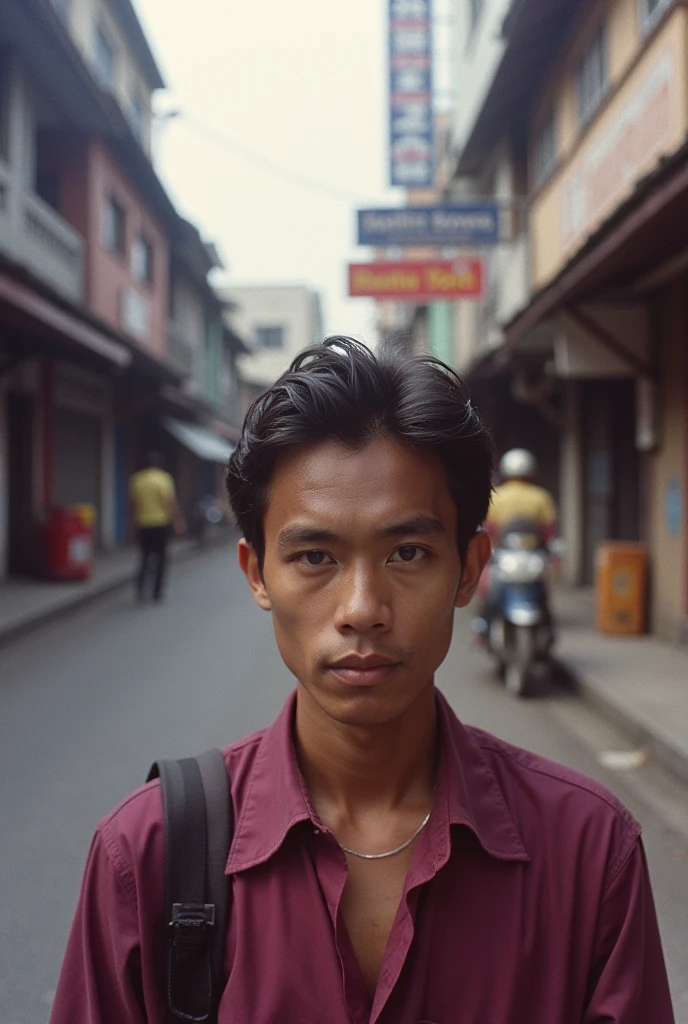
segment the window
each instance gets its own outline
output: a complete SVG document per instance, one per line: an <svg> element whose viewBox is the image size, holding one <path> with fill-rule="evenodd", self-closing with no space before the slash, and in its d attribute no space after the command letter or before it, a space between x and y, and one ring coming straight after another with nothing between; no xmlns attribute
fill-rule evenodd
<svg viewBox="0 0 688 1024"><path fill-rule="evenodd" d="M115 73L115 54L114 47L107 33L102 24L97 24L95 33L94 70L96 79L104 89L110 90L114 89Z"/></svg>
<svg viewBox="0 0 688 1024"><path fill-rule="evenodd" d="M153 246L143 234L139 234L132 245L131 256L131 269L135 279L141 283L149 284L153 283Z"/></svg>
<svg viewBox="0 0 688 1024"><path fill-rule="evenodd" d="M581 57L576 70L576 87L578 114L581 124L587 123L601 104L606 94L608 83L607 50L607 23L603 21L587 45Z"/></svg>
<svg viewBox="0 0 688 1024"><path fill-rule="evenodd" d="M557 137L555 111L552 109L541 125L536 135L534 151L534 187L542 186L552 174L557 162Z"/></svg>
<svg viewBox="0 0 688 1024"><path fill-rule="evenodd" d="M662 13L671 5L672 0L639 0L640 10L640 18L641 28L645 31L651 30L657 22Z"/></svg>
<svg viewBox="0 0 688 1024"><path fill-rule="evenodd" d="M257 326L255 329L255 344L257 349L269 349L274 350L284 348L284 330L283 326Z"/></svg>
<svg viewBox="0 0 688 1024"><path fill-rule="evenodd" d="M125 249L125 214L123 208L113 197L109 197L106 201L104 209L103 234L103 242L106 248L119 255L124 255Z"/></svg>

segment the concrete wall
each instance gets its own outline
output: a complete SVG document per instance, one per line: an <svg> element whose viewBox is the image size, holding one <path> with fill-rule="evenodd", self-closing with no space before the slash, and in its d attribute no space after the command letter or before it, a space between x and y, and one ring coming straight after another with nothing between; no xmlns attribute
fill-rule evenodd
<svg viewBox="0 0 688 1024"><path fill-rule="evenodd" d="M89 66L94 64L96 25L100 22L114 45L115 55L115 75L114 94L126 117L130 118L132 93L136 91L141 98L144 115L144 126L142 142L146 151L150 151L151 135L151 101L152 91L146 80L127 40L107 0L71 0L69 26L74 41Z"/></svg>
<svg viewBox="0 0 688 1024"><path fill-rule="evenodd" d="M688 525L686 509L688 502L688 359L685 340L688 335L688 276L685 276L657 296L658 334L660 338L659 447L653 458L653 478L650 515L650 531L652 586L652 626L660 633L674 640L688 640Z"/></svg>
<svg viewBox="0 0 688 1024"><path fill-rule="evenodd" d="M609 0L589 7L563 60L557 65L550 83L543 91L542 104L533 121L534 134L548 106L554 105L558 134L558 166L545 186L534 195L530 220L532 255L532 287L537 290L548 283L585 243L588 238L632 192L637 182L683 143L688 127L688 9L677 7L649 43L645 52L635 61L646 40L639 23L636 0ZM606 9L608 13L610 95L587 125L579 125L576 112L575 67L581 51Z"/></svg>
<svg viewBox="0 0 688 1024"><path fill-rule="evenodd" d="M239 307L231 316L237 332L250 343L254 343L256 328L260 326L284 326L284 348L277 350L260 350L248 356L241 356L238 362L240 373L244 380L252 384L263 385L273 382L287 367L296 354L304 348L322 341L322 320L319 295L306 287L298 286L244 286L230 289L227 297Z"/></svg>
<svg viewBox="0 0 688 1024"><path fill-rule="evenodd" d="M456 93L458 100L455 106L453 138L457 150L461 150L468 138L484 101L505 48L505 43L501 36L502 24L514 0L484 0L481 15L472 33L470 29L468 0L459 0L454 4L456 21L455 42L458 58L456 62Z"/></svg>

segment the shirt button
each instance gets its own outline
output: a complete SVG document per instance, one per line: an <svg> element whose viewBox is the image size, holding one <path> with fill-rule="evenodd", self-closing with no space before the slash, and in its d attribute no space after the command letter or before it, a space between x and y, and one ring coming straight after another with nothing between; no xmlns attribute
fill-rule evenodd
<svg viewBox="0 0 688 1024"><path fill-rule="evenodd" d="M317 836L318 835L320 834L320 830L316 828L313 829L313 834Z"/></svg>

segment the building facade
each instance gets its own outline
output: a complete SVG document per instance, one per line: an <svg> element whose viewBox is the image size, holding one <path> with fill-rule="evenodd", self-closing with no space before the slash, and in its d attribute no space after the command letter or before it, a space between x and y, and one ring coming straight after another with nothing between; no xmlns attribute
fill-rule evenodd
<svg viewBox="0 0 688 1024"><path fill-rule="evenodd" d="M188 475L188 504L206 494L216 466L231 450L226 386L220 384L225 356L224 306L207 281L216 260L193 227L178 216L149 160L151 93L163 83L129 0L53 0L7 0L0 9L0 574L42 572L44 524L51 507L79 503L94 506L96 545L105 548L132 538L126 482L147 449L164 437L174 471L187 456L203 464ZM112 43L112 77L102 74L106 35ZM144 116L140 125L132 113L133 94L141 101ZM194 429L173 433L164 427L172 418ZM179 351L196 353L193 367L180 366ZM187 292L172 295L183 276Z"/></svg>
<svg viewBox="0 0 688 1024"><path fill-rule="evenodd" d="M688 477L688 364L685 345L688 285L684 224L688 208L688 8L672 0L602 0L594 5L576 0L521 0L509 4L485 0L472 27L474 44L464 39L466 74L483 32L492 36L488 78L456 118L458 166L453 189L495 196L516 220L510 242L525 253L524 272L515 269L521 259L499 246L492 255L491 288L484 305L474 311L477 323L463 332L468 371L495 393L507 388L517 404L511 426L516 429L524 402L541 414L556 442L559 496L567 548L567 574L572 583L592 583L597 546L604 540L641 540L649 547L651 577L650 625L665 637L684 639L688 622L688 557L685 496Z"/></svg>

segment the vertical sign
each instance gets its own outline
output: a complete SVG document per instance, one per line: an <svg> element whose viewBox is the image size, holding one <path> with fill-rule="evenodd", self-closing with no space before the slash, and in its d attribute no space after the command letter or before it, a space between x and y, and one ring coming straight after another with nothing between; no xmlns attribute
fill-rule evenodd
<svg viewBox="0 0 688 1024"><path fill-rule="evenodd" d="M392 186L413 187L425 187L434 185L434 133L432 91L432 49L431 0L390 0L390 182Z"/></svg>

